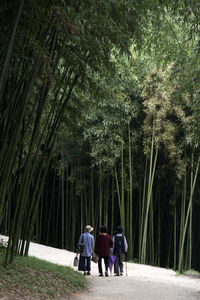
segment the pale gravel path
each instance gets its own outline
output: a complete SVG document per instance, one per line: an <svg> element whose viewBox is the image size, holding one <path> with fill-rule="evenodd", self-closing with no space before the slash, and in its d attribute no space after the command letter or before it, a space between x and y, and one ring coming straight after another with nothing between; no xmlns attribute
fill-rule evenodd
<svg viewBox="0 0 200 300"><path fill-rule="evenodd" d="M92 276L87 276L88 288L84 293L78 294L72 298L69 299L74 300L128 300L200 300L200 279L195 279L182 276L176 276L176 273L172 270L144 265L129 263L127 264L128 272L128 276L119 277L109 276L108 278L104 277L99 278L98 275L97 264L92 263ZM41 245L35 243L31 243L29 253L29 255L55 263L63 265L70 266L75 269L72 265L75 254L71 252ZM6 239L6 237L0 235L0 239Z"/></svg>

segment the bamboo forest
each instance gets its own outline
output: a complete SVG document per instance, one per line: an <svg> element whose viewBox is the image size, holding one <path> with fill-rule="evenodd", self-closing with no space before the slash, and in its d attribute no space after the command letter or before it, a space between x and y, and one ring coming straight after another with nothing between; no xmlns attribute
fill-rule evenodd
<svg viewBox="0 0 200 300"><path fill-rule="evenodd" d="M31 241L50 246L75 251L80 234L88 223L93 226L95 238L102 224L108 225L110 236L114 234L116 226L122 225L128 244L128 260L140 263L172 268L181 272L186 269L200 270L200 169L200 1L194 0L126 0L33 0L1 0L0 5L0 191L0 233L9 237L5 258L6 265L12 263L17 255L27 256Z"/></svg>

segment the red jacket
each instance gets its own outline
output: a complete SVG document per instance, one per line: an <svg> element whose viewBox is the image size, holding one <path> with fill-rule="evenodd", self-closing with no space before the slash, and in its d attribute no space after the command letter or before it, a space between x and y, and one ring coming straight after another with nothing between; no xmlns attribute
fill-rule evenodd
<svg viewBox="0 0 200 300"><path fill-rule="evenodd" d="M110 254L110 248L113 248L113 241L109 234L101 234L97 236L96 241L95 248L96 254L103 257L105 256L109 256Z"/></svg>

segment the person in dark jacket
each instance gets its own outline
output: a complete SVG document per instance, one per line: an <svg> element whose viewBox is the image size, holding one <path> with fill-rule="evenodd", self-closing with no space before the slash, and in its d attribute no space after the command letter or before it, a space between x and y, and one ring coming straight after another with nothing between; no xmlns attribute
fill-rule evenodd
<svg viewBox="0 0 200 300"><path fill-rule="evenodd" d="M126 237L122 234L123 230L121 226L117 226L116 230L116 234L113 238L114 245L113 250L113 255L117 256L116 257L114 264L114 270L115 276L122 276L123 274L123 254L126 253L127 253L128 247L127 240L126 242Z"/></svg>
<svg viewBox="0 0 200 300"><path fill-rule="evenodd" d="M98 266L99 272L99 276L103 276L102 263L102 259L104 259L105 269L105 276L108 276L108 261L110 253L110 249L113 248L113 241L109 234L108 235L108 230L107 226L103 225L102 225L100 229L100 233L97 237L95 245L95 251L96 253L99 257Z"/></svg>

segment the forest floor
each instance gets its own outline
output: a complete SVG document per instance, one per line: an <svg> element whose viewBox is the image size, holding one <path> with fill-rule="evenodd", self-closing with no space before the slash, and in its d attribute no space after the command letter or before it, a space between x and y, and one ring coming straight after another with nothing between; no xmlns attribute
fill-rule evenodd
<svg viewBox="0 0 200 300"><path fill-rule="evenodd" d="M70 300L107 300L146 300L144 299L153 300L200 300L200 278L190 278L186 276L177 276L173 270L133 263L127 263L127 277L126 274L126 265L124 265L124 276L116 277L112 274L108 277L98 277L98 271L97 264L92 262L92 276L86 276L86 280L88 284L86 290L71 297ZM73 267L73 260L75 256L75 253L51 247L44 246L36 243L31 243L29 253L30 256L34 256L38 258L46 260L53 263L69 266L76 270L76 267ZM6 237L0 236L1 239ZM61 300L69 300L65 298Z"/></svg>

